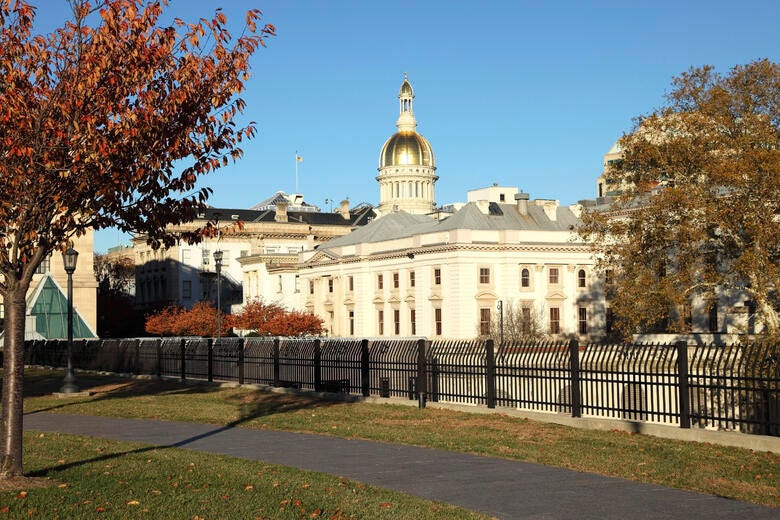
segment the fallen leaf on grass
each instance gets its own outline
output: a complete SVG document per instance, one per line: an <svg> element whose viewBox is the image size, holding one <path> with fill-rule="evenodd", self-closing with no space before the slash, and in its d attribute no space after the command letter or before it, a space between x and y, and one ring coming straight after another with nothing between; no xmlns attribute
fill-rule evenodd
<svg viewBox="0 0 780 520"><path fill-rule="evenodd" d="M0 513L8 513L10 510L9 506L5 506L1 508L0 509Z"/></svg>
<svg viewBox="0 0 780 520"><path fill-rule="evenodd" d="M320 509L316 509L312 511L311 511L309 515L309 518L317 518L321 516L322 512L322 510Z"/></svg>
<svg viewBox="0 0 780 520"><path fill-rule="evenodd" d="M392 504L387 502L382 502L381 504L380 502L380 507L384 508L388 508L392 507Z"/></svg>
<svg viewBox="0 0 780 520"><path fill-rule="evenodd" d="M67 483L63 483L58 485L58 488L67 488L68 486L68 484Z"/></svg>
<svg viewBox="0 0 780 520"><path fill-rule="evenodd" d="M249 491L253 490L253 485L246 485L244 489L247 491Z"/></svg>
<svg viewBox="0 0 780 520"><path fill-rule="evenodd" d="M136 500L131 500L126 502L127 505L133 505L133 506L141 504L140 503L140 502Z"/></svg>
<svg viewBox="0 0 780 520"><path fill-rule="evenodd" d="M17 494L16 498L25 498L27 495L27 491L21 491Z"/></svg>

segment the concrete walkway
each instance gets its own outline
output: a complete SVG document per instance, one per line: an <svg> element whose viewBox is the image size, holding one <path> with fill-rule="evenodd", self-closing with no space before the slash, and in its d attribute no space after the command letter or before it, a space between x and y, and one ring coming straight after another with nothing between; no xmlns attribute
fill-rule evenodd
<svg viewBox="0 0 780 520"><path fill-rule="evenodd" d="M365 483L449 503L504 519L554 518L559 519L642 519L742 518L752 520L780 518L780 509L768 508L732 500L580 472L502 459L470 455L440 450L324 436L161 421L108 418L34 412L25 416L25 429L68 433L204 451L338 475Z"/></svg>

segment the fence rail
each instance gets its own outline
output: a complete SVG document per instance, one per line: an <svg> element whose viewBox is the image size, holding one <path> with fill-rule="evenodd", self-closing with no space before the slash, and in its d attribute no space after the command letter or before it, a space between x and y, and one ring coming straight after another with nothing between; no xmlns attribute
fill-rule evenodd
<svg viewBox="0 0 780 520"><path fill-rule="evenodd" d="M423 339L279 338L141 338L74 341L72 362L75 368L215 381L230 381L384 397L399 397L418 401L422 408L427 401L516 409L594 417L616 418L674 425L684 428L696 427L780 436L780 344L760 343L726 346L671 344L596 344L578 345L576 341L560 342L508 343L496 347L492 341L428 341ZM63 367L67 362L67 343L62 340L38 340L25 343L25 364Z"/></svg>

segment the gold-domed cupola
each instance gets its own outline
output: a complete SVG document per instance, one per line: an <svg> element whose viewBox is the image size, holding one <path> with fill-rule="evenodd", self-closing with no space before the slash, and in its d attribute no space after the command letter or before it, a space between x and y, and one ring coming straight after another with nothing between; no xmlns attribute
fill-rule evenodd
<svg viewBox="0 0 780 520"><path fill-rule="evenodd" d="M417 123L413 112L414 91L405 72L404 79L399 92L399 116L396 124L398 131L386 141L381 150L379 158L379 174L377 178L380 184L380 200L379 213L384 214L398 209L413 213L431 213L435 209L434 194L434 183L438 178L435 174L435 159L431 145L424 137L416 132Z"/></svg>

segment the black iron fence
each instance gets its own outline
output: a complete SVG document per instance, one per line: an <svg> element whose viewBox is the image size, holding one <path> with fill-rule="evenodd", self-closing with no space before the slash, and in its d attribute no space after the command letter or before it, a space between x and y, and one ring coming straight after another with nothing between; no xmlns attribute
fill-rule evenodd
<svg viewBox="0 0 780 520"><path fill-rule="evenodd" d="M616 418L675 425L685 428L696 427L780 436L780 345L762 343L729 346L689 345L682 343L670 345L591 344L580 346L576 341L560 342L509 343L496 347L492 341L428 341L421 339L349 339L223 338L218 340L195 338L144 338L76 341L73 350L73 363L76 368L214 381L230 381L382 397L400 397L418 401L421 407L429 401L567 414L581 416ZM29 365L66 366L67 343L63 340L27 341L24 361Z"/></svg>

